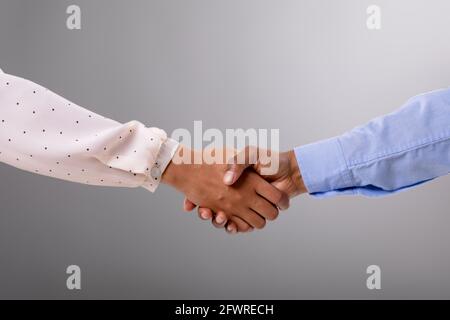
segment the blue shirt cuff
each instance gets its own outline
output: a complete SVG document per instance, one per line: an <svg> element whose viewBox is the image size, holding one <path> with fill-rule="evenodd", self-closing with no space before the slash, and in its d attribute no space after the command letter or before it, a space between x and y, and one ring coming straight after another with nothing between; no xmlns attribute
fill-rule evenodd
<svg viewBox="0 0 450 320"><path fill-rule="evenodd" d="M351 172L347 166L338 138L334 138L328 139L298 147L294 149L296 157L302 176L303 181L307 189L310 194L319 193L323 193L335 190L347 188L355 186Z"/></svg>

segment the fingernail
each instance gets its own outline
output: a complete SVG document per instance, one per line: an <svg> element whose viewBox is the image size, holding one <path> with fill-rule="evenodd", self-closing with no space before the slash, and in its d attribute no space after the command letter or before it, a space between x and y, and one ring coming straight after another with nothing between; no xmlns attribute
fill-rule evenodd
<svg viewBox="0 0 450 320"><path fill-rule="evenodd" d="M221 223L225 222L225 220L223 216L217 216L216 218L216 222L219 224L223 224Z"/></svg>
<svg viewBox="0 0 450 320"><path fill-rule="evenodd" d="M227 229L230 233L231 232L233 231L233 228L230 226L228 226Z"/></svg>
<svg viewBox="0 0 450 320"><path fill-rule="evenodd" d="M201 215L202 218L204 219L208 219L208 216L206 212L202 212Z"/></svg>
<svg viewBox="0 0 450 320"><path fill-rule="evenodd" d="M227 184L232 184L233 182L234 177L234 173L231 171L227 171L224 176L224 182Z"/></svg>

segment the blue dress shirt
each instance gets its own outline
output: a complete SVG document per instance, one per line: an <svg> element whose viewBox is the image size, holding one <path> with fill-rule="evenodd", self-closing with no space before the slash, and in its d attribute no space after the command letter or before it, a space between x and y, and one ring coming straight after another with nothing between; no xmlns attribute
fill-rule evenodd
<svg viewBox="0 0 450 320"><path fill-rule="evenodd" d="M398 110L385 116L379 117L340 136L296 148L295 152L304 182L309 193L318 197L346 194L359 194L367 196L380 196L390 194L413 187L437 177L450 173L450 89L443 89L419 95L410 99Z"/></svg>

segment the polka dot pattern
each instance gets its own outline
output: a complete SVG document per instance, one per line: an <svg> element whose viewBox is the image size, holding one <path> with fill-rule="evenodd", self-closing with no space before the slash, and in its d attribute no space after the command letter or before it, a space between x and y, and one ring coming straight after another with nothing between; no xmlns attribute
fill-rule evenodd
<svg viewBox="0 0 450 320"><path fill-rule="evenodd" d="M138 121L133 121L123 124L89 111L30 81L4 73L0 71L0 161L21 169L55 178L91 185L134 187L141 186L153 192L158 186L161 175L178 147L178 143L167 137L164 131L156 128L148 128Z"/></svg>

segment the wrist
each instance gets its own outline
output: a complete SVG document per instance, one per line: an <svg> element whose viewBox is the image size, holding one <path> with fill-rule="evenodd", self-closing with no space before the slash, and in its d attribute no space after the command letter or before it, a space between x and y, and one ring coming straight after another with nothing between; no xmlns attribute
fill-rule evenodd
<svg viewBox="0 0 450 320"><path fill-rule="evenodd" d="M186 152L190 152L190 150L185 147L181 145L179 147L173 156L170 162L167 166L161 178L161 182L169 185L178 189L180 186L180 182L183 178L186 172L185 168L185 164L181 161L183 156Z"/></svg>
<svg viewBox="0 0 450 320"><path fill-rule="evenodd" d="M297 193L297 194L301 194L306 193L308 192L304 183L302 176L301 171L296 158L295 153L293 150L289 150L291 151L288 151L289 165L291 174L291 178L295 186Z"/></svg>
<svg viewBox="0 0 450 320"><path fill-rule="evenodd" d="M194 158L199 155L195 155L196 152L184 146L180 145L173 157L171 161L168 165L161 178L161 182L171 186L180 191L184 192L184 189L189 187L189 184L193 177L195 177L196 171L196 166L192 163L194 163Z"/></svg>

